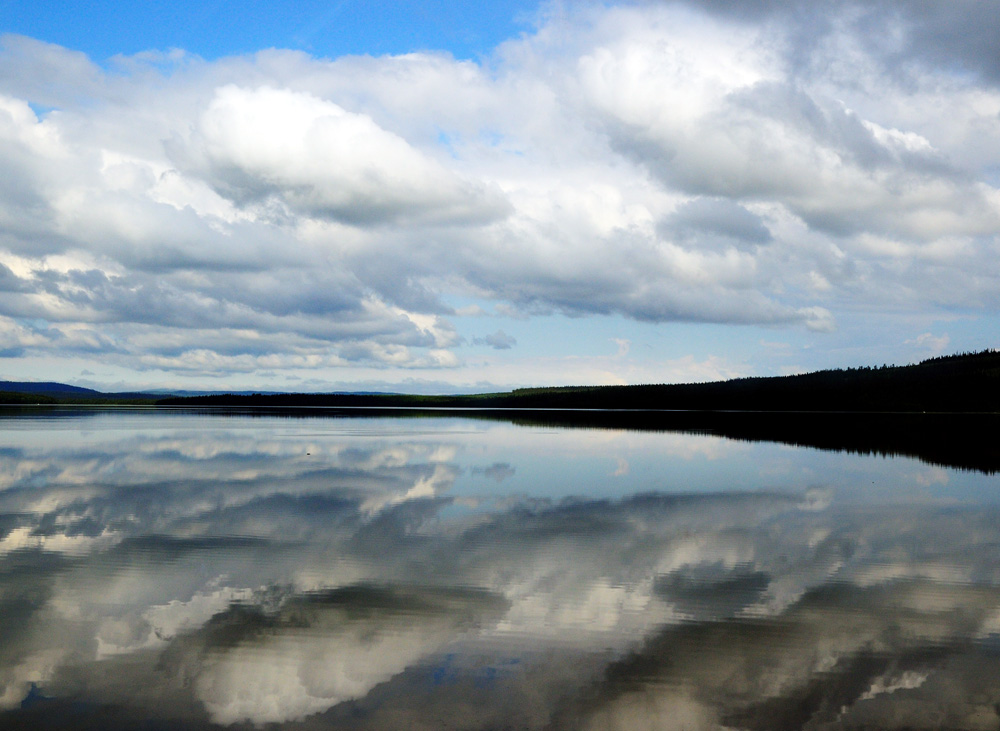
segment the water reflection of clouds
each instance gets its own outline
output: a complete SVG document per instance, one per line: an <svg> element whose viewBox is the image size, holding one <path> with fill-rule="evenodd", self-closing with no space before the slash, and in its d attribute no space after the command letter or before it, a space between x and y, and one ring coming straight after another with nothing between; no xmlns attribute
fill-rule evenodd
<svg viewBox="0 0 1000 731"><path fill-rule="evenodd" d="M562 727L616 729L653 727L672 708L681 709L686 725L691 728L732 727L757 729L847 727L892 728L921 727L919 720L946 711L952 718L947 728L977 728L998 721L992 707L1000 690L997 679L969 684L960 667L974 660L985 670L997 669L994 651L961 640L966 622L975 623L998 602L997 593L968 586L953 587L956 603L951 607L928 607L927 597L942 593L939 586L918 581L862 590L843 583L815 588L784 613L780 622L694 623L666 627L649 637L641 648L613 664L582 704L565 709ZM980 723L969 723L978 715Z"/></svg>
<svg viewBox="0 0 1000 731"><path fill-rule="evenodd" d="M510 724L533 728L639 728L663 721L769 729L768 718L796 727L811 723L893 726L890 711L908 719L930 709L962 727L974 727L1000 699L1000 683L971 677L974 664L999 670L991 649L1000 625L1000 547L995 508L843 505L832 490L659 493L576 499L509 498L468 516L447 514L464 460L488 433L394 440L318 435L260 439L216 429L205 433L114 435L2 454L17 479L0 492L0 706L15 714L34 685L48 698L70 695L160 714L168 704L177 723L292 722L330 726L350 706L352 728L383 728L458 716L469 728L489 728L502 707ZM483 477L517 471L513 462L480 462ZM594 455L611 460L620 443Z"/></svg>
<svg viewBox="0 0 1000 731"><path fill-rule="evenodd" d="M586 456L616 454L655 454L689 460L700 458L714 460L750 450L750 445L744 442L704 434L671 432L646 432L622 430L588 429L542 429L532 432L505 424L494 424L488 430L489 445L499 451L508 450L522 456L538 453Z"/></svg>
<svg viewBox="0 0 1000 731"><path fill-rule="evenodd" d="M208 650L184 659L195 663L196 693L214 720L223 724L251 719L257 723L294 720L361 697L422 658L442 648L468 627L473 627L502 610L504 602L487 592L464 589L439 590L397 589L361 585L290 598L256 626L249 625L239 611L216 615L199 635L188 639Z"/></svg>
<svg viewBox="0 0 1000 731"><path fill-rule="evenodd" d="M513 476L517 470L507 462L495 462L488 466L474 466L471 471L473 475L481 475L486 477L499 483Z"/></svg>

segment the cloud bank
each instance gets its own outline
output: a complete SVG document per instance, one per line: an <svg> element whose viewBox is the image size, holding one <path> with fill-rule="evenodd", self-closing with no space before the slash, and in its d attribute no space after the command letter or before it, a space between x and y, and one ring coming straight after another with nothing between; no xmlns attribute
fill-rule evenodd
<svg viewBox="0 0 1000 731"><path fill-rule="evenodd" d="M457 326L472 310L453 307L456 298L474 302L477 313L608 315L646 322L752 324L832 332L841 313L995 313L1000 305L999 64L982 3L730 3L705 0L600 6L583 3L549 7L532 33L504 44L479 64L436 53L327 59L277 49L209 62L184 52L118 57L102 67L77 51L7 34L0 45L0 355L98 359L129 371L206 377L283 371L304 375L353 368L455 369L468 358ZM482 343L507 350L514 340L499 330Z"/></svg>

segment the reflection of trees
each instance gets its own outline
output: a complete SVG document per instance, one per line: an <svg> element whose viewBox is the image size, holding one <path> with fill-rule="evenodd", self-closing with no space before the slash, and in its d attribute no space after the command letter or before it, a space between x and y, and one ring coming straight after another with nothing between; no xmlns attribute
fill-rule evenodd
<svg viewBox="0 0 1000 731"><path fill-rule="evenodd" d="M913 457L932 464L994 474L1000 471L1000 441L993 436L1000 432L1000 414L972 414L834 413L816 414L804 412L793 413L684 411L674 412L644 411L556 411L487 412L462 415L471 418L505 421L526 426L696 433L757 442L769 441L828 450L887 456L895 455Z"/></svg>

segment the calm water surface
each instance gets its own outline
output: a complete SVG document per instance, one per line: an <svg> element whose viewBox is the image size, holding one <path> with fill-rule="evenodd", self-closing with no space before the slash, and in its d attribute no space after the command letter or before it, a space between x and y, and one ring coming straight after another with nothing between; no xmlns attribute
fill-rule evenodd
<svg viewBox="0 0 1000 731"><path fill-rule="evenodd" d="M0 728L202 729L222 726L313 729L597 729L998 728L1000 715L1000 477L901 457L870 456L686 433L531 426L468 417L288 417L142 410L0 411Z"/></svg>

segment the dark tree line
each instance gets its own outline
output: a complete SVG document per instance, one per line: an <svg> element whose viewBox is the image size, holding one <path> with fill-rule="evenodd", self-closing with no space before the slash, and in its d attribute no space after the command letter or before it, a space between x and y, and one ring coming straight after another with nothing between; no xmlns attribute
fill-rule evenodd
<svg viewBox="0 0 1000 731"><path fill-rule="evenodd" d="M630 409L793 412L1000 412L1000 352L989 350L930 359L915 365L870 367L828 370L793 376L744 378L708 383L518 389L505 393L452 396L427 396L384 394L328 394L224 395L163 399L160 405L382 407L564 409Z"/></svg>

